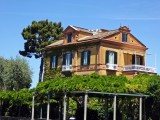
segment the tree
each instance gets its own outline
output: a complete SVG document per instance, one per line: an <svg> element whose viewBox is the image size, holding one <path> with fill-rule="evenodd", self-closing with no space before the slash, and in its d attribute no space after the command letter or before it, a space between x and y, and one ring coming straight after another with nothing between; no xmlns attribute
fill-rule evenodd
<svg viewBox="0 0 160 120"><path fill-rule="evenodd" d="M20 55L25 56L31 58L33 56L35 56L35 58L41 58L40 68L39 75L39 82L43 81L42 80L43 66L44 61L43 57L43 53L42 49L46 46L50 44L55 40L57 40L63 35L62 30L63 32L63 27L61 26L61 22L57 23L56 22L52 23L53 22L48 22L48 20L44 20L40 21L37 21L39 22L33 21L32 24L23 29L22 34L24 40L26 40L26 42L24 44L24 51L19 51Z"/></svg>
<svg viewBox="0 0 160 120"><path fill-rule="evenodd" d="M24 88L29 88L31 84L32 80L31 78L32 76L32 71L31 71L27 61L26 60L21 58L17 56L15 59L11 58L10 60L5 60L4 69L2 77L3 85L4 90L12 90L17 91Z"/></svg>
<svg viewBox="0 0 160 120"><path fill-rule="evenodd" d="M10 68L9 66L8 71L9 74L6 76L8 76L8 80L6 81L5 82L6 85L8 90L15 90L17 91L24 88L29 88L31 84L32 80L31 78L32 74L32 71L31 71L27 62L25 59L21 59L21 58L17 56L15 59L11 58L9 64Z"/></svg>
<svg viewBox="0 0 160 120"><path fill-rule="evenodd" d="M5 59L1 57L0 58L0 90L1 92L4 88L4 83L3 79L4 75L5 63Z"/></svg>

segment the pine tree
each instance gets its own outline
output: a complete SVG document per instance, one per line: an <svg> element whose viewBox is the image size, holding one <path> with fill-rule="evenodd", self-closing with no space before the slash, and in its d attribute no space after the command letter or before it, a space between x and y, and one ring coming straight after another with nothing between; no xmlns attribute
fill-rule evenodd
<svg viewBox="0 0 160 120"><path fill-rule="evenodd" d="M43 68L44 59L43 57L43 53L42 49L46 46L50 44L55 40L58 40L61 36L62 38L63 32L63 27L61 26L61 22L56 23L55 21L54 23L47 21L49 20L43 20L41 21L33 21L32 24L23 29L22 34L24 40L26 40L26 42L24 44L24 49L23 51L19 51L20 55L25 56L31 58L33 56L35 56L36 60L37 58L41 58L40 68L39 75L39 82L43 81L42 80Z"/></svg>

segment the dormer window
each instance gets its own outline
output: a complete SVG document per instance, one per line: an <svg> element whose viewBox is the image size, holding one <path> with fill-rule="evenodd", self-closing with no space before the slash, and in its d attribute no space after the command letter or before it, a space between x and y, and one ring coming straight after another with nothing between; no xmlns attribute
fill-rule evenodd
<svg viewBox="0 0 160 120"><path fill-rule="evenodd" d="M72 41L72 33L68 33L68 43L71 43Z"/></svg>
<svg viewBox="0 0 160 120"><path fill-rule="evenodd" d="M127 42L127 34L126 33L122 33L122 42Z"/></svg>

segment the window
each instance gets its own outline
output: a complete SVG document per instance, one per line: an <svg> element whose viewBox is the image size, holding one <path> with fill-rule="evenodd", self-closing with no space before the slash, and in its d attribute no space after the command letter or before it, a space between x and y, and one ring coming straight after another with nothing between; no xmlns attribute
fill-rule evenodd
<svg viewBox="0 0 160 120"><path fill-rule="evenodd" d="M90 51L83 51L81 54L81 65L89 65L90 63Z"/></svg>
<svg viewBox="0 0 160 120"><path fill-rule="evenodd" d="M69 33L68 36L68 43L71 43L72 41L72 33Z"/></svg>
<svg viewBox="0 0 160 120"><path fill-rule="evenodd" d="M132 64L141 65L143 65L143 57L139 55L132 55Z"/></svg>
<svg viewBox="0 0 160 120"><path fill-rule="evenodd" d="M70 53L67 53L63 54L63 65L70 66L68 65L72 65L72 54Z"/></svg>
<svg viewBox="0 0 160 120"><path fill-rule="evenodd" d="M127 42L127 34L126 33L122 33L122 42Z"/></svg>
<svg viewBox="0 0 160 120"><path fill-rule="evenodd" d="M58 56L54 55L50 58L50 67L51 69L56 68L57 68L58 62Z"/></svg>
<svg viewBox="0 0 160 120"><path fill-rule="evenodd" d="M117 52L112 51L108 51L107 49L106 54L106 63L111 64L117 64Z"/></svg>

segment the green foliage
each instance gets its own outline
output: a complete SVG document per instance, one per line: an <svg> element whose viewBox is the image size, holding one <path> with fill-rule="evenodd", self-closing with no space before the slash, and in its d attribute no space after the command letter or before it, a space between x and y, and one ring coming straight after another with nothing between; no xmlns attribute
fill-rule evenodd
<svg viewBox="0 0 160 120"><path fill-rule="evenodd" d="M20 55L25 56L31 58L33 56L35 56L35 58L41 58L40 68L39 77L39 82L43 81L42 80L43 66L44 61L43 57L43 53L42 49L53 42L55 40L59 40L59 38L63 36L63 27L61 26L61 22L58 23L54 22L55 23L50 22L47 20L44 20L40 21L32 21L32 24L23 29L22 34L24 40L26 40L26 42L24 44L24 49L23 51L19 51Z"/></svg>
<svg viewBox="0 0 160 120"><path fill-rule="evenodd" d="M1 85L0 90L1 92L4 88L4 79L5 71L4 70L6 66L5 67L6 63L5 65L6 62L4 58L0 57L0 87Z"/></svg>
<svg viewBox="0 0 160 120"><path fill-rule="evenodd" d="M28 41L26 42L25 42L24 47L24 51L20 51L20 54L24 56L30 57L31 56L27 54L30 53L34 53L35 57L38 58L42 56L38 56L41 54L43 48L48 45L52 43L55 40L59 40L60 37L62 37L63 33L62 34L63 28L61 25L61 22L56 23L55 21L54 23L47 21L49 20L42 20L40 21L32 21L32 24L23 29L22 34L22 35L25 41L26 40Z"/></svg>
<svg viewBox="0 0 160 120"><path fill-rule="evenodd" d="M40 82L35 89L27 90L28 89L23 89L17 92L13 91L6 91L0 92L0 99L4 101L8 101L8 106L19 105L20 102L23 105L27 105L30 109L31 107L32 95L33 91L35 94L35 102L36 107L38 107L40 103L45 104L47 101L47 94L45 93L49 92L51 96L51 102L55 102L62 101L63 97L63 93L64 91L68 92L75 91L82 91L89 90L101 92L123 93L143 93L148 94L150 95L149 99L146 99L146 110L150 111L152 112L146 114L153 119L155 118L152 116L160 116L158 112L155 112L160 110L160 76L158 75L152 75L144 74L138 75L132 79L128 79L124 76L101 76L95 73L94 74L83 76L74 75L74 76L70 78L66 78L58 76L56 76L52 79L47 80L44 82ZM138 114L138 99L136 98L130 98L128 99L124 98L123 101L120 98L117 105L117 109L120 110L124 107L124 111L125 115L131 115L131 114L135 116ZM100 98L89 98L88 108L94 110L92 111L97 111L98 115L99 118L103 119L104 117L104 99ZM75 114L77 106L79 106L79 98L77 97L70 97L69 101L70 99L69 113L71 116ZM112 107L113 99L111 98L110 97L108 101L109 105L109 112L111 113L113 110L113 105ZM128 109L132 109L129 112Z"/></svg>
<svg viewBox="0 0 160 120"><path fill-rule="evenodd" d="M6 60L3 58L0 59L3 62L0 62L1 71L0 74L0 86L1 90L12 90L17 91L24 88L29 88L31 84L32 80L31 81L32 72L30 68L29 67L28 62L24 59L21 58L17 56L14 60L14 58L8 59L10 60Z"/></svg>
<svg viewBox="0 0 160 120"><path fill-rule="evenodd" d="M19 91L6 91L0 92L0 101L2 102L1 105L4 110L3 109L2 115L5 116L3 115L7 116L10 115L15 116L15 114L20 114L20 109L24 107L25 105L26 107L24 108L26 112L27 110L31 109L31 105L32 97L31 90L25 89L23 89ZM26 114L27 116L27 113Z"/></svg>
<svg viewBox="0 0 160 120"><path fill-rule="evenodd" d="M41 83L37 86L38 92L40 88L40 87L39 86L43 85L42 84L46 86L41 87L43 89L45 88L50 91L55 92L59 92L68 91L66 92L75 91L80 91L89 90L103 92L126 92L125 87L125 83L127 82L127 78L123 76L101 76L95 73L90 75L85 76L81 76L75 75L73 77L67 78L61 78L57 76L58 77L54 76L56 77L52 80L47 80L43 83ZM49 85L46 85L47 83Z"/></svg>
<svg viewBox="0 0 160 120"><path fill-rule="evenodd" d="M143 93L152 95L153 94L158 90L160 89L160 76L158 75L141 74L140 74L136 76L132 79L129 79L127 83L126 84L126 88L128 92L133 93Z"/></svg>

